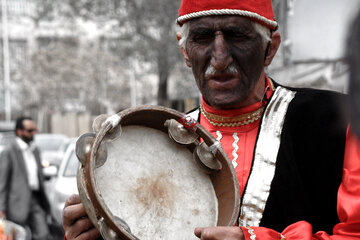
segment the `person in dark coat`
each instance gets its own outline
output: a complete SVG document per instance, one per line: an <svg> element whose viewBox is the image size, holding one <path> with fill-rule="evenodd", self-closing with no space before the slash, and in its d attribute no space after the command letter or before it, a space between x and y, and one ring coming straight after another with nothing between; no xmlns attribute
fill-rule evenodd
<svg viewBox="0 0 360 240"><path fill-rule="evenodd" d="M37 131L35 122L29 117L21 117L16 120L15 134L16 132L16 139L0 154L0 217L16 223L22 226L30 228L32 239L37 240L43 240L48 238L49 232L46 219L50 209L48 200L44 190L44 177L43 175L39 149L33 143L33 138Z"/></svg>

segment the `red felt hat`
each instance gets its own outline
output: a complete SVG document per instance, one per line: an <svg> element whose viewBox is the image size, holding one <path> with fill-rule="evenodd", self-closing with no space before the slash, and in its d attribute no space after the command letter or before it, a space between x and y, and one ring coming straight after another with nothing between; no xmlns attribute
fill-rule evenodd
<svg viewBox="0 0 360 240"><path fill-rule="evenodd" d="M274 19L274 15L272 7L272 0L182 0L181 5L179 11L179 16L177 20L178 24L181 25L185 22L191 19L199 17L219 15L238 15L248 17L255 21L268 27L271 29L276 30L278 25Z"/></svg>

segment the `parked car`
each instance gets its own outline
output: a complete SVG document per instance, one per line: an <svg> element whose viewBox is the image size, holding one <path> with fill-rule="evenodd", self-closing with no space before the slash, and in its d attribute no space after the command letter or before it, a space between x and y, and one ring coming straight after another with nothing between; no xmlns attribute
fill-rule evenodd
<svg viewBox="0 0 360 240"><path fill-rule="evenodd" d="M69 143L69 138L66 136L61 134L39 133L40 134L36 134L34 140L35 144L39 147L41 154L41 158L43 167L47 167L51 165L55 165L58 168L62 159L67 146Z"/></svg>
<svg viewBox="0 0 360 240"><path fill-rule="evenodd" d="M51 206L51 213L55 221L55 224L61 229L62 217L62 211L66 200L71 194L78 193L76 180L76 176L79 162L76 156L75 152L75 148L76 140L71 140L68 146L61 162L57 176L46 182L46 191L47 191Z"/></svg>

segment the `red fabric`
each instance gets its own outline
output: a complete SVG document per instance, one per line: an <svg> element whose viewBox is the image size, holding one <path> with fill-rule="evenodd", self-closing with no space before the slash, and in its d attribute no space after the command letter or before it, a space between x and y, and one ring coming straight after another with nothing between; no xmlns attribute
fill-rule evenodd
<svg viewBox="0 0 360 240"><path fill-rule="evenodd" d="M234 140L233 136L235 132L239 140L237 144L239 148L236 152L237 156L237 166L235 169L238 178L241 196L242 196L250 171L252 163L253 155L253 151L255 144L260 121L260 119L250 124L236 127L223 127L215 126L211 125L207 119L201 113L200 119L201 125L206 129L216 138L218 137L216 133L218 129L221 133L222 137L220 141L223 148L229 157L230 161L232 161L236 155L233 154L234 146L233 148ZM248 113L256 110L265 102L258 102L246 107L240 109L232 110L221 110L210 107L202 98L202 104L206 111L213 114L220 115L226 117L233 117ZM272 96L273 91L270 84L269 79L267 79L267 87L266 98L268 99Z"/></svg>
<svg viewBox="0 0 360 240"><path fill-rule="evenodd" d="M297 222L287 227L282 233L285 239L298 240L311 240L315 239L324 240L353 240L360 239L360 140L348 130L347 135L344 160L343 175L343 179L338 191L338 204L337 209L340 222L333 229L333 235L330 235L322 231L312 234L312 226L307 222L303 221ZM257 240L280 239L280 232L277 238L274 237L274 230L262 227L252 227ZM245 234L245 239L250 239L250 236L246 228L241 227Z"/></svg>
<svg viewBox="0 0 360 240"><path fill-rule="evenodd" d="M213 10L227 9L238 10L242 10L251 12L256 13L270 20L274 21L274 15L272 5L272 0L240 0L236 1L230 0L182 0L181 5L179 9L179 16L182 16L188 14L202 11Z"/></svg>
<svg viewBox="0 0 360 240"><path fill-rule="evenodd" d="M348 128L345 150L343 172L343 178L338 191L338 204L337 209L340 223L335 226L333 230L333 235L330 235L322 231L316 233L312 236L312 228L310 224L304 221L295 223L286 228L282 234L288 239L318 239L325 240L360 239L360 141L354 136ZM263 231L267 231L267 229L263 227ZM258 239L262 239L260 235Z"/></svg>
<svg viewBox="0 0 360 240"><path fill-rule="evenodd" d="M252 162L253 154L253 148L254 148L259 125L260 119L251 124L237 127L215 127L211 125L205 118L201 113L200 121L202 126L204 126L216 139L217 137L216 131L218 130L221 132L222 138L219 140L223 148L229 157L230 161L232 161L234 157L233 152L234 147L233 146L234 141L233 134L236 133L240 141L236 145L240 148L235 152L238 156L237 161L236 159L237 165L235 169L238 178L241 196L242 196L250 171ZM232 112L237 115L238 115L253 111L259 108L259 104L257 103L242 109L240 109L244 111L220 111L228 116L227 112ZM209 106L202 100L202 104L207 112L212 113L217 111Z"/></svg>

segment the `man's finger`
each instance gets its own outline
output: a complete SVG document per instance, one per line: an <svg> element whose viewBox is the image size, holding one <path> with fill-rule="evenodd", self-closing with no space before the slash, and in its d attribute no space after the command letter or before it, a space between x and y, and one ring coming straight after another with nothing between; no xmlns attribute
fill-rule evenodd
<svg viewBox="0 0 360 240"><path fill-rule="evenodd" d="M79 195L77 194L72 194L72 195L68 197L65 203L65 206L63 207L67 207L67 206L81 203L81 200Z"/></svg>
<svg viewBox="0 0 360 240"><path fill-rule="evenodd" d="M214 240L229 239L243 240L245 239L242 231L241 228L237 227L229 226L219 226L217 227L196 228L194 231L195 235L202 240Z"/></svg>
<svg viewBox="0 0 360 240"><path fill-rule="evenodd" d="M194 234L199 238L201 238L201 235L204 228L197 227L196 229L195 227Z"/></svg>
<svg viewBox="0 0 360 240"><path fill-rule="evenodd" d="M79 240L91 240L95 239L94 240L100 237L101 235L99 231L95 228L92 228L92 229L79 235L76 239Z"/></svg>
<svg viewBox="0 0 360 240"><path fill-rule="evenodd" d="M84 217L87 217L87 214L83 205L84 204L75 204L77 205L72 205L68 206L63 209L63 225L64 227L69 226L77 219Z"/></svg>
<svg viewBox="0 0 360 240"><path fill-rule="evenodd" d="M91 229L95 227L94 226L90 220L91 219L86 218L82 218L80 219L79 219L73 224L68 228L66 229L65 234L67 240L76 238L82 235L87 232L91 231L91 232L95 230Z"/></svg>

